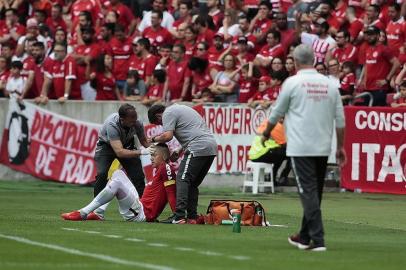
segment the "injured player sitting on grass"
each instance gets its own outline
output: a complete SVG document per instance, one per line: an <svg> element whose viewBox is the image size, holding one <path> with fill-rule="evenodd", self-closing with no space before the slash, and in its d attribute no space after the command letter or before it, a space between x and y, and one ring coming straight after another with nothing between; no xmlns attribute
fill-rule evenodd
<svg viewBox="0 0 406 270"><path fill-rule="evenodd" d="M176 187L175 182L176 176L172 167L168 164L170 153L167 145L161 142L155 146L155 150L151 154L152 166L155 170L154 176L152 180L147 182L142 198L139 198L137 191L123 170L119 169L113 172L111 179L103 190L94 198L92 202L80 210L62 214L62 219L75 221L86 220L88 215L97 208L109 202L116 196L119 203L119 211L123 218L127 221L144 222L142 221L155 222L157 218L162 212L168 201L172 211L175 211L176 201ZM99 220L103 220L101 217Z"/></svg>

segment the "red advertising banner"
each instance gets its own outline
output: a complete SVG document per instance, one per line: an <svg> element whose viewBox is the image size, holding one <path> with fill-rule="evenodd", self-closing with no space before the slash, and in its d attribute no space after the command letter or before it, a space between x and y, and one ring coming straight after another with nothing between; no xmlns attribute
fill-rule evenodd
<svg viewBox="0 0 406 270"><path fill-rule="evenodd" d="M15 170L23 172L45 180L50 180L69 183L86 184L94 181L96 172L96 168L93 160L94 152L98 137L99 124L84 122L59 115L43 109L27 102L22 106L14 100L10 100L8 115L1 145L0 158L1 163Z"/></svg>
<svg viewBox="0 0 406 270"><path fill-rule="evenodd" d="M359 107L348 107L345 109L346 119L346 130L345 147L347 154L347 163L343 169L341 179L342 187L351 190L359 189L363 192L392 193L395 194L406 194L406 109L397 108L399 109L380 107L381 108Z"/></svg>

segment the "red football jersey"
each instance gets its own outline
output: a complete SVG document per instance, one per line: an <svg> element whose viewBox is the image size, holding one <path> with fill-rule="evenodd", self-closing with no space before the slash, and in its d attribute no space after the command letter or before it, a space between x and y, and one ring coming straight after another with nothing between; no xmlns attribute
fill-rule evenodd
<svg viewBox="0 0 406 270"><path fill-rule="evenodd" d="M337 59L341 64L345 62L350 61L357 65L358 61L358 50L355 46L351 44L347 44L346 46L342 48L338 47L333 48L332 53L333 58Z"/></svg>
<svg viewBox="0 0 406 270"><path fill-rule="evenodd" d="M89 56L93 59L96 59L101 53L101 49L98 43L92 43L89 45L79 45L75 48L74 53L85 56ZM80 84L82 84L86 82L85 74L86 66L84 65L77 65L77 80L78 80Z"/></svg>
<svg viewBox="0 0 406 270"><path fill-rule="evenodd" d="M388 46L394 50L396 56L400 54L399 50L403 45L405 41L406 29L406 24L403 18L403 17L396 22L390 21L388 24L386 28L386 34L387 38Z"/></svg>
<svg viewBox="0 0 406 270"><path fill-rule="evenodd" d="M63 18L59 18L56 20L55 21L52 17L48 17L45 22L45 23L50 29L52 33L55 33L55 31L58 27L62 28L65 32L67 31L67 27L65 21L64 22Z"/></svg>
<svg viewBox="0 0 406 270"><path fill-rule="evenodd" d="M244 79L241 75L239 83L240 85L239 97L238 102L241 103L247 103L250 98L254 95L258 88L258 82L255 80L248 80Z"/></svg>
<svg viewBox="0 0 406 270"><path fill-rule="evenodd" d="M373 46L368 45L366 48L365 57L365 63L367 75L365 84L366 90L376 90L387 89L388 85L381 86L377 85L377 80L385 80L390 70L391 66L390 61L394 56L393 51L389 48L381 44L377 44L379 45Z"/></svg>
<svg viewBox="0 0 406 270"><path fill-rule="evenodd" d="M268 45L263 46L258 55L264 58L270 58L272 59L276 57L283 59L285 58L285 50L281 44L280 43L270 48L270 46Z"/></svg>
<svg viewBox="0 0 406 270"><path fill-rule="evenodd" d="M117 100L117 98L115 94L115 80L114 76L108 77L103 73L96 73L96 76L94 80L96 81L96 92L97 92L96 96L96 100Z"/></svg>
<svg viewBox="0 0 406 270"><path fill-rule="evenodd" d="M65 92L65 79L72 80L71 90L69 97L71 99L81 99L80 85L77 80L77 66L75 60L71 56L67 56L63 61L58 61L47 58L44 63L44 73L48 78L52 79L52 88L48 94L49 99L56 99L63 96Z"/></svg>
<svg viewBox="0 0 406 270"><path fill-rule="evenodd" d="M96 20L99 19L103 19L103 15L101 12L101 8L99 4L99 1L93 0L76 0L78 1L74 1L71 7L71 11L72 19L73 23L76 24L78 20L79 15L81 11L89 11L91 12L93 24L95 24Z"/></svg>
<svg viewBox="0 0 406 270"><path fill-rule="evenodd" d="M146 94L147 97L150 98L163 98L163 90L164 84L157 84L155 85L151 85L148 90Z"/></svg>
<svg viewBox="0 0 406 270"><path fill-rule="evenodd" d="M167 71L168 85L168 89L170 93L170 98L171 100L180 98L182 93L182 90L185 78L190 77L190 71L188 67L188 62L184 60L178 63L174 61L171 61L168 66Z"/></svg>
<svg viewBox="0 0 406 270"><path fill-rule="evenodd" d="M129 60L128 68L133 70L137 70L141 78L145 81L147 77L151 76L158 62L158 58L155 56L151 54L149 54L143 59L135 55L132 55Z"/></svg>
<svg viewBox="0 0 406 270"><path fill-rule="evenodd" d="M355 74L353 73L349 73L342 78L340 84L341 93L343 94L344 93L348 95L351 94L354 90L356 79Z"/></svg>
<svg viewBox="0 0 406 270"><path fill-rule="evenodd" d="M112 72L116 80L126 80L128 69L128 62L132 53L132 41L128 38L123 42L113 37L109 42L114 61L113 66L113 70Z"/></svg>
<svg viewBox="0 0 406 270"><path fill-rule="evenodd" d="M192 71L193 84L195 85L195 93L193 94L197 94L199 93L205 88L209 87L212 83L213 81L209 73L209 69L207 67L206 69L203 73L199 73L194 71Z"/></svg>
<svg viewBox="0 0 406 270"><path fill-rule="evenodd" d="M176 209L176 187L175 183L176 175L173 168L168 164L163 163L160 167L154 170L154 174L153 179L147 182L145 188L142 198L139 200L142 202L146 219L149 222L155 221L157 217L161 214L165 207L168 201L173 213Z"/></svg>
<svg viewBox="0 0 406 270"><path fill-rule="evenodd" d="M112 10L116 12L119 16L118 19L118 23L125 27L128 27L130 24L135 18L132 12L126 5L122 3L118 3L118 4L114 6L110 5L107 10L109 11Z"/></svg>
<svg viewBox="0 0 406 270"><path fill-rule="evenodd" d="M150 26L151 27L148 27L143 31L142 36L149 39L151 45L159 48L163 45L167 44L171 44L173 43L172 36L169 31L166 28L162 27L157 28L159 29L154 29Z"/></svg>

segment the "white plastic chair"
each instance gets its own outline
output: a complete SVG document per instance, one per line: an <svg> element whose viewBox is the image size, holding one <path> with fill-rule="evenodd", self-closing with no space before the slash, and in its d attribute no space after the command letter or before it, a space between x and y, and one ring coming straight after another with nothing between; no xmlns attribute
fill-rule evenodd
<svg viewBox="0 0 406 270"><path fill-rule="evenodd" d="M267 163L256 162L248 161L246 165L246 172L244 181L243 186L243 192L245 193L246 186L247 187L252 187L252 193L257 195L259 188L271 187L271 192L274 193L274 185L273 164ZM271 181L267 182L264 181L264 177L265 173L269 173L270 175L270 180ZM250 170L252 173L252 180L248 179L250 178Z"/></svg>

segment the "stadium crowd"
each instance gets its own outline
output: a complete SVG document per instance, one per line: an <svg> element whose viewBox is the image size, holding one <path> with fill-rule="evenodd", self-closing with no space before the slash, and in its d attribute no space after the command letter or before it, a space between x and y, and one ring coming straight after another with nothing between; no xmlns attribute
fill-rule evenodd
<svg viewBox="0 0 406 270"><path fill-rule="evenodd" d="M32 98L38 103L46 103L48 99L67 100L133 100L148 105L163 101L225 102L246 103L250 106L269 107L277 98L284 80L295 73L295 65L291 53L296 46L302 43L311 45L316 56L315 68L333 80L339 88L344 105L355 104L366 105L371 97L375 106L391 105L395 107L406 105L406 21L406 0L248 0L161 0L145 1L95 0L0 0L0 97L13 95L20 99ZM360 93L369 93L357 99Z"/></svg>

